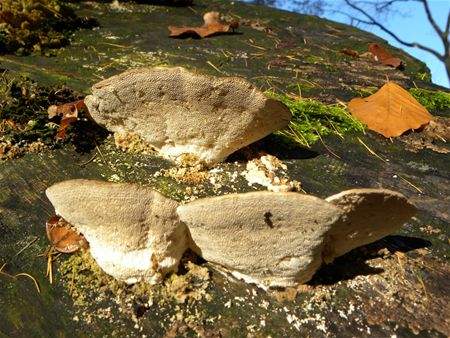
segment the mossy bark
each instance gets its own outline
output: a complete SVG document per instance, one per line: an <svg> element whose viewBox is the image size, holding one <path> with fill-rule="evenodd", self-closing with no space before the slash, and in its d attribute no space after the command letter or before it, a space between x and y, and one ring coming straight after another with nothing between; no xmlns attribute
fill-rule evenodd
<svg viewBox="0 0 450 338"><path fill-rule="evenodd" d="M344 139L328 137L311 148L285 148L271 136L252 146L254 151L265 151L278 157L286 163L289 177L300 181L307 192L322 197L356 187L389 188L403 193L418 206L418 214L397 233L373 244L353 251L320 270L309 284L298 289L267 293L243 282L229 280L207 263L211 276L206 292L210 296L181 303L163 293L138 300L118 297L122 291L95 284L72 284L70 278L63 277L58 267L68 256L60 256L54 264L55 283L50 285L45 275L48 260L39 256L48 246L44 224L53 211L43 192L49 185L65 179L80 178L134 182L151 185L166 195L182 201L194 187L198 196L256 189L241 178L218 189L209 182L204 182L202 188L153 173L173 167L171 163L151 155L130 155L116 149L109 138L83 152L69 146L0 163L0 266L7 263L2 272L13 275L24 271L35 277L41 288L40 295L30 278L13 278L0 273L0 332L7 336L139 336L222 336L226 337L305 336L416 336L443 337L449 335L448 309L449 299L448 193L450 189L447 156L427 149L409 153L401 140L390 141L369 132L347 135ZM42 85L65 85L87 94L92 83L131 67L165 64L183 66L213 75L245 77L263 89L299 94L298 89L309 87L300 94L328 104L357 96L356 88L383 85L386 76L407 88L413 87L413 81L422 88L437 89L433 85L411 78L410 74L427 71L423 64L393 47L393 52L408 63L405 71L390 69L365 58L351 59L337 52L347 46L364 52L369 42L384 43L372 35L347 26L316 18L245 4L215 1L197 1L193 8L124 4L120 10L106 4L82 3L75 6L77 15L96 16L101 26L98 30L80 30L72 37L71 44L52 58L36 55L21 57L0 55L1 65L12 75L28 75ZM201 25L201 13L216 9L229 18L242 18L267 29L257 29L242 25L238 34L227 34L200 40L169 39L167 25ZM242 172L245 162L229 162L218 166L225 173ZM88 300L79 306L70 289L78 285ZM283 60L286 66L274 66L273 60ZM448 117L448 110L439 113ZM89 270L80 270L88 277Z"/></svg>

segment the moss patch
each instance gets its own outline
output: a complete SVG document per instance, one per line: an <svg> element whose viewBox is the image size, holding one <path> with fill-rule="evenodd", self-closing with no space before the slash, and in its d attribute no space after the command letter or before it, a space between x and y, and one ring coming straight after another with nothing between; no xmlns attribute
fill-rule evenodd
<svg viewBox="0 0 450 338"><path fill-rule="evenodd" d="M285 95L281 95L270 93L269 96L279 100L288 106L293 116L291 121L285 129L275 132L275 134L284 137L288 141L295 142L307 147L314 143L323 137L331 134L335 134L342 137L346 132L351 130L360 131L364 131L364 125L348 113L346 109L338 105L328 105L315 101L310 101L291 98Z"/></svg>
<svg viewBox="0 0 450 338"><path fill-rule="evenodd" d="M449 114L450 108L450 93L446 93L442 91L434 91L418 88L413 88L409 90L409 91L412 96L420 103L432 113L445 113Z"/></svg>
<svg viewBox="0 0 450 338"><path fill-rule="evenodd" d="M33 52L39 52L45 55L50 55L52 49L56 49L68 45L70 34L78 28L91 28L99 25L94 19L78 18L71 8L57 0L0 0L0 51L8 53L12 53L20 55L27 55Z"/></svg>

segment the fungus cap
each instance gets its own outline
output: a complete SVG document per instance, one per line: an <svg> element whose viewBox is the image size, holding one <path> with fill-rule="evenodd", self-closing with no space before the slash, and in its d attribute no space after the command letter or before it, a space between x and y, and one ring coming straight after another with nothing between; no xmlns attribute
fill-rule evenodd
<svg viewBox="0 0 450 338"><path fill-rule="evenodd" d="M99 82L92 87L92 94L84 99L91 115L96 122L112 132L121 133L136 133L144 140L156 148L162 156L186 164L194 162L212 165L223 160L229 155L237 150L266 136L274 131L284 127L289 123L291 116L289 109L282 103L267 97L258 89L245 79L234 77L216 77L192 72L180 67L156 67L133 69Z"/></svg>
<svg viewBox="0 0 450 338"><path fill-rule="evenodd" d="M58 214L75 227L83 234L89 243L92 255L103 270L117 279L132 283L142 280L152 283L158 282L165 273L176 271L180 258L188 246L186 226L179 222L176 212L177 202L164 196L148 187L132 184L122 184L79 179L61 182L53 185L46 190L46 194Z"/></svg>

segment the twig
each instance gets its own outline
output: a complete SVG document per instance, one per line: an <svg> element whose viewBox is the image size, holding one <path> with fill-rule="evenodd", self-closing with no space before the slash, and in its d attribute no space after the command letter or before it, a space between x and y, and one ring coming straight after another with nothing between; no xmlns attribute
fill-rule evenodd
<svg viewBox="0 0 450 338"><path fill-rule="evenodd" d="M422 278L419 274L415 269L412 269L413 272L415 276L421 285L423 289L425 295L425 299L428 300L428 293L426 289L425 285Z"/></svg>
<svg viewBox="0 0 450 338"><path fill-rule="evenodd" d="M331 150L332 149L328 147L323 140L320 134L317 130L318 129L313 128L317 135L318 135L319 139L324 146L327 150L329 152L334 156L339 159L341 159L341 157L339 156Z"/></svg>
<svg viewBox="0 0 450 338"><path fill-rule="evenodd" d="M39 285L36 279L31 275L27 273L22 273L24 272L20 273L19 273L14 276L14 277L18 278L16 277L24 276L29 278L33 281L36 288L39 294L41 292L40 289Z"/></svg>
<svg viewBox="0 0 450 338"><path fill-rule="evenodd" d="M22 276L30 278L33 282L39 294L41 291L39 285L36 279L31 275L27 273L23 272L13 275L10 274L3 271L4 267L8 264L6 263L4 263L0 268L0 274L8 277L12 279L17 280L17 278Z"/></svg>
<svg viewBox="0 0 450 338"><path fill-rule="evenodd" d="M104 42L99 43L102 44L109 45L114 47L128 49L126 48L130 48L133 46L129 46L121 45L112 43Z"/></svg>
<svg viewBox="0 0 450 338"><path fill-rule="evenodd" d="M358 140L366 149L371 154L385 163L389 163L386 160L381 157L370 148L358 137L357 138Z"/></svg>
<svg viewBox="0 0 450 338"><path fill-rule="evenodd" d="M208 60L207 63L209 65L217 71L217 72L222 73L223 73L219 68L215 66L212 62Z"/></svg>
<svg viewBox="0 0 450 338"><path fill-rule="evenodd" d="M420 193L422 194L423 192L423 190L422 190L411 182L399 174L397 174L398 177L408 184L415 189Z"/></svg>
<svg viewBox="0 0 450 338"><path fill-rule="evenodd" d="M194 13L196 14L199 12L196 10L191 6L188 6L186 7Z"/></svg>
<svg viewBox="0 0 450 338"><path fill-rule="evenodd" d="M267 50L266 48L253 44L249 42L243 42L246 44L255 48L262 50L265 50L263 51Z"/></svg>
<svg viewBox="0 0 450 338"><path fill-rule="evenodd" d="M84 167L85 166L91 162L97 157L98 153L96 152L89 160L78 165L81 167Z"/></svg>
<svg viewBox="0 0 450 338"><path fill-rule="evenodd" d="M38 240L38 237L35 237L33 240L28 243L20 250L13 256L13 258L17 257L19 255L25 250L33 244ZM1 268L0 270L1 272Z"/></svg>
<svg viewBox="0 0 450 338"><path fill-rule="evenodd" d="M385 163L389 165L389 162L386 160L382 158L370 148L358 137L357 138L358 140L369 152L371 154ZM404 181L406 183L412 187L420 193L423 194L423 190L422 190L411 182L399 174L394 172L394 174Z"/></svg>
<svg viewBox="0 0 450 338"><path fill-rule="evenodd" d="M100 155L103 161L107 166L108 164L103 155L96 141L94 141L96 148L97 151Z"/></svg>
<svg viewBox="0 0 450 338"><path fill-rule="evenodd" d="M290 124L288 127L294 135L298 140L297 142L298 142L303 145L307 147L308 148L310 148L310 145L305 137L301 133L297 133L291 126ZM303 139L304 143L300 141L300 136Z"/></svg>

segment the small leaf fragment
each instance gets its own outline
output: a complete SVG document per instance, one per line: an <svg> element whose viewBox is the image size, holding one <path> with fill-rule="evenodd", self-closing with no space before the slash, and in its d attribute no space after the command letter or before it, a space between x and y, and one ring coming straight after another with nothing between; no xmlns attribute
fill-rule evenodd
<svg viewBox="0 0 450 338"><path fill-rule="evenodd" d="M401 136L405 131L418 129L428 123L433 117L413 96L400 86L392 82L388 82L382 88L372 95L366 98L353 98L348 105L351 114L368 126L368 128L381 134L387 138Z"/></svg>

